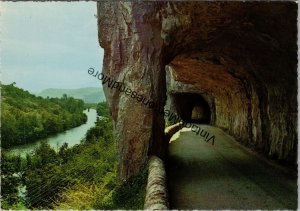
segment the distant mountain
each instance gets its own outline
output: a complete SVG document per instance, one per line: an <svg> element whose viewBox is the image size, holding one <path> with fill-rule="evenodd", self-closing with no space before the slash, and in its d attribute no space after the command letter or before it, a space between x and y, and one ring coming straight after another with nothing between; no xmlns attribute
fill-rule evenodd
<svg viewBox="0 0 300 211"><path fill-rule="evenodd" d="M103 90L101 88L93 87L86 87L88 88L70 89L58 89L52 88L44 90L36 95L47 98L45 97L49 96L51 98L57 97L59 98L63 96L63 94L67 94L67 96L76 98L84 100L84 102L89 103L98 103L106 100L105 99L105 98Z"/></svg>

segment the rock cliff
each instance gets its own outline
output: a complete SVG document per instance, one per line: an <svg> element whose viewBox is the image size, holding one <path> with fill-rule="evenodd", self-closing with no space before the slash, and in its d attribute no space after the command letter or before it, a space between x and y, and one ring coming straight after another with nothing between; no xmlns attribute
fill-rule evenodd
<svg viewBox="0 0 300 211"><path fill-rule="evenodd" d="M209 105L210 123L226 130L239 141L258 150L271 157L292 163L296 163L297 145L297 4L292 2L98 2L98 15L99 43L105 49L103 73L124 84L131 89L155 102L158 108L163 109L165 105L178 113L178 107L184 107L177 98L178 94L189 96L198 95ZM165 121L163 115L158 115L143 102L136 101L123 92L103 86L114 121L119 158L119 181L125 180L144 167L150 155L155 154L162 157L165 150L163 146Z"/></svg>

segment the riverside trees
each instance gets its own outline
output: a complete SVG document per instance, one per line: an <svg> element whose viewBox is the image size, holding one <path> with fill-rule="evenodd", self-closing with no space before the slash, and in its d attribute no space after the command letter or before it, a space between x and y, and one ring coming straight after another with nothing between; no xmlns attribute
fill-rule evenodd
<svg viewBox="0 0 300 211"><path fill-rule="evenodd" d="M11 146L29 143L52 134L64 131L64 130L78 126L87 121L87 116L83 114L84 106L84 101L65 96L61 98L44 99L31 94L29 92L14 86L16 84L11 84L9 85L1 85L2 91L2 112L2 121L1 134L2 136L1 147L8 148Z"/></svg>
<svg viewBox="0 0 300 211"><path fill-rule="evenodd" d="M41 142L32 154L27 154L26 158L21 158L17 156L6 154L4 149L2 153L1 177L2 181L1 188L6 191L2 198L1 209L53 209L64 210L75 209L79 210L98 209L142 209L143 205L147 179L147 174L144 172L136 178L131 179L121 186L116 183L117 156L116 151L116 147L113 135L113 127L112 120L109 114L109 110L105 102L97 104L97 113L102 116L97 119L96 125L87 132L86 137L82 140L81 144L69 148L67 144L62 145L57 152L44 142ZM21 198L18 193L18 187L26 187L26 191ZM20 176L16 175L21 172Z"/></svg>
<svg viewBox="0 0 300 211"><path fill-rule="evenodd" d="M47 209L57 206L62 207L66 205L73 206L73 201L77 204L86 204L86 206L97 206L93 203L100 203L97 197L91 201L78 201L76 188L79 184L88 187L86 191L90 191L91 186L97 187L99 197L104 197L103 191L110 192L115 186L116 157L115 148L113 137L112 123L110 117L99 118L94 128L89 129L88 135L83 139L81 144L69 148L66 143L61 146L57 152L45 142L41 142L34 152L23 158L19 156L11 155L4 150L2 152L1 178L2 182L1 187L4 191L1 208L6 209ZM19 187L27 187L23 197L19 196ZM108 109L103 102L101 107ZM84 194L90 194L90 192L83 192L79 191ZM97 129L101 131L101 134L97 133ZM73 209L78 207L74 205Z"/></svg>

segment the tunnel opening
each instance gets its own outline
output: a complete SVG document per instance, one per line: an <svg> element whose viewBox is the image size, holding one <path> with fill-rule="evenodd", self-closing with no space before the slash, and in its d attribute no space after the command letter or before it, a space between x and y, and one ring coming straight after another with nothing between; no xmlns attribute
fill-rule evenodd
<svg viewBox="0 0 300 211"><path fill-rule="evenodd" d="M206 101L201 95L194 93L177 93L172 96L174 101L175 107L177 112L183 121L192 123L205 124L210 124L211 120L211 111L209 105Z"/></svg>

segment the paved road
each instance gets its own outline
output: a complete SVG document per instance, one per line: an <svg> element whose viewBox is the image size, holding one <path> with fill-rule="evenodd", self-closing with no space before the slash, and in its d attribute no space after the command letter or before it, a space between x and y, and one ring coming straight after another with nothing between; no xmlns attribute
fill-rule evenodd
<svg viewBox="0 0 300 211"><path fill-rule="evenodd" d="M215 145L205 142L203 138L186 128L182 129L173 136L169 145L169 158L167 171L170 201L170 205L172 209L297 209L297 179L294 175L281 170L267 163L263 159L240 146L235 140L220 129L202 124L201 128L216 136Z"/></svg>

